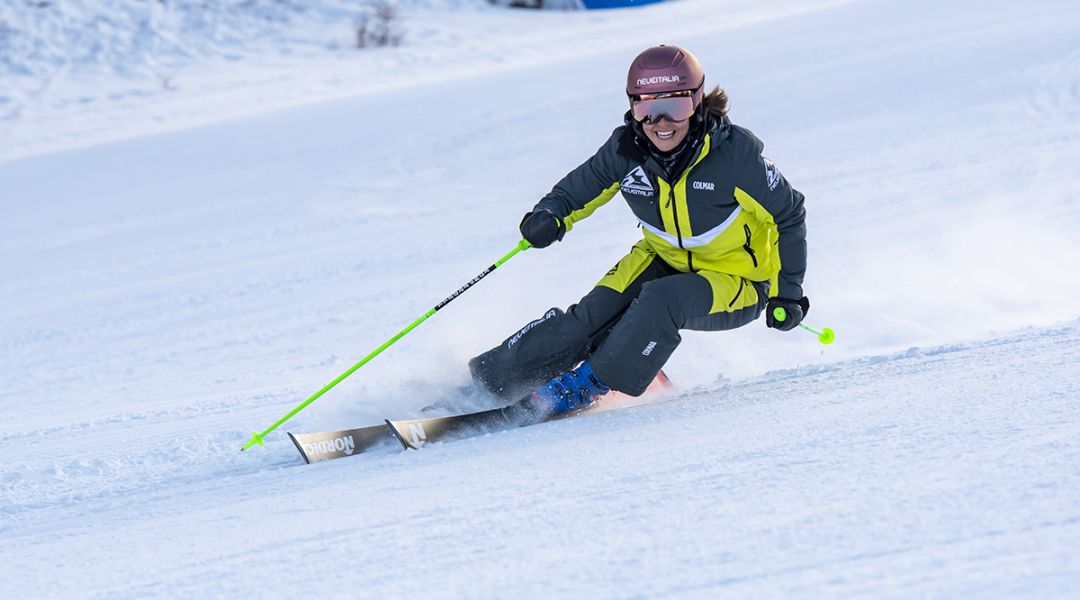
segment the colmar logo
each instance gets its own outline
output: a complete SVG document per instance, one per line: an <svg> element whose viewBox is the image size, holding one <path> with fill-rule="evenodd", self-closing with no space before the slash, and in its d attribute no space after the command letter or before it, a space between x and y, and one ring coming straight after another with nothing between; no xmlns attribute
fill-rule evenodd
<svg viewBox="0 0 1080 600"><path fill-rule="evenodd" d="M715 184L712 182L694 181L692 185L693 189L698 190L704 190L715 191Z"/></svg>
<svg viewBox="0 0 1080 600"><path fill-rule="evenodd" d="M347 455L351 455L355 450L355 443L351 435L347 435L329 440L323 440L315 442L303 444L305 454L309 456L339 452L343 452Z"/></svg>
<svg viewBox="0 0 1080 600"><path fill-rule="evenodd" d="M643 356L649 356L656 346L658 344L654 341L650 341L645 348L642 353Z"/></svg>
<svg viewBox="0 0 1080 600"><path fill-rule="evenodd" d="M641 166L638 166L627 174L620 183L620 189L625 193L643 196L652 196L655 191L644 170Z"/></svg>
<svg viewBox="0 0 1080 600"><path fill-rule="evenodd" d="M672 76L662 75L664 76L655 76L647 78L640 78L636 81L638 86L645 86L660 83L676 83L680 82L680 77L676 75Z"/></svg>

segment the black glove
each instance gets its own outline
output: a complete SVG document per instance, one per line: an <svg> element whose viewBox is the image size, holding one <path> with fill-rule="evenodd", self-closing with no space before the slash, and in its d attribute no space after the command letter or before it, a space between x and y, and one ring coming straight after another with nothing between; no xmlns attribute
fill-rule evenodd
<svg viewBox="0 0 1080 600"><path fill-rule="evenodd" d="M766 309L766 326L777 329L783 331L788 331L797 327L809 311L810 305L808 298L804 295L801 299L797 300L786 298L776 297L769 299ZM786 314L783 320L777 319L774 313L777 308L783 308Z"/></svg>
<svg viewBox="0 0 1080 600"><path fill-rule="evenodd" d="M519 226L523 238L536 248L544 248L562 239L566 231L565 224L551 212L545 209L527 213L523 218Z"/></svg>

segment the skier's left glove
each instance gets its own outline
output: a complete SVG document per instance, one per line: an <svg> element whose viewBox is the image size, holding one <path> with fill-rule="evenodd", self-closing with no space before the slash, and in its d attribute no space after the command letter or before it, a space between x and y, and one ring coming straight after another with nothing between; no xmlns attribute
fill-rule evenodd
<svg viewBox="0 0 1080 600"><path fill-rule="evenodd" d="M771 298L768 302L766 310L766 326L777 329L781 331L788 331L797 327L809 311L810 305L808 298L805 296L797 300L778 297ZM777 308L783 308L786 314L784 320L778 320L774 313Z"/></svg>

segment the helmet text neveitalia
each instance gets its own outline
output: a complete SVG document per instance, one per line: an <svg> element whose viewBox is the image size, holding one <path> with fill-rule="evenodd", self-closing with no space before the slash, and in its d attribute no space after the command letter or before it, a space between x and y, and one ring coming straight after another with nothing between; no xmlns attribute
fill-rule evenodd
<svg viewBox="0 0 1080 600"><path fill-rule="evenodd" d="M677 74L673 76L664 75L660 76L656 76L645 78L641 78L637 80L637 86L643 86L661 83L676 83L680 82L680 78Z"/></svg>

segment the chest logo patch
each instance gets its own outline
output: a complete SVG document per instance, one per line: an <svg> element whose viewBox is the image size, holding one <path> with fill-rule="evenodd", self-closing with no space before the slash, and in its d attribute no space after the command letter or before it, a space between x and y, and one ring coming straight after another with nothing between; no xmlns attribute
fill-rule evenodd
<svg viewBox="0 0 1080 600"><path fill-rule="evenodd" d="M620 187L624 192L644 196L652 196L655 191L649 179L641 166L638 166L627 174L621 182Z"/></svg>
<svg viewBox="0 0 1080 600"><path fill-rule="evenodd" d="M701 181L694 181L692 184L693 189L698 190L704 190L715 191L715 185L713 182Z"/></svg>

